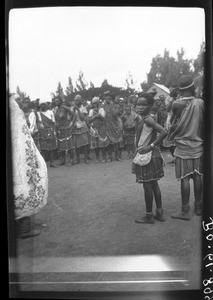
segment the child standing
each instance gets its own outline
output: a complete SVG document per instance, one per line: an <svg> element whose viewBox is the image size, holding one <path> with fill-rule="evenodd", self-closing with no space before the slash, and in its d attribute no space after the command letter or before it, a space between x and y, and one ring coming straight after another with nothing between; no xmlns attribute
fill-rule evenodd
<svg viewBox="0 0 213 300"><path fill-rule="evenodd" d="M138 125L136 135L136 156L134 160L133 159L132 173L136 175L136 183L143 183L144 193L145 198L146 212L145 216L137 218L134 222L141 223L154 223L154 219L163 222L165 221L163 215L161 193L158 183L159 179L164 176L163 165L164 167L164 162L159 149L156 146L160 144L167 134L163 127L158 124L152 117L150 112L152 107L154 103L154 99L152 95L148 93L141 93L137 101L137 112L142 118ZM154 217L152 212L153 202L153 195L156 203L156 214ZM148 157L148 161L142 162L145 158L146 161L146 156Z"/></svg>

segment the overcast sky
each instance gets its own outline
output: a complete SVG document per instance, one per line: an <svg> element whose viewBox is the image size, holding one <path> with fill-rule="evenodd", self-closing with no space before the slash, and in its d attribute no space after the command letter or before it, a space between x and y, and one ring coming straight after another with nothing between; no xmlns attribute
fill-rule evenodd
<svg viewBox="0 0 213 300"><path fill-rule="evenodd" d="M176 52L183 46L186 58L196 58L200 49L200 45L205 39L205 18L203 9L195 8L119 7L53 7L47 8L13 9L9 14L9 86L11 92L15 92L17 86L33 99L40 98L51 99L50 93L55 91L60 80L64 91L68 83L68 79L70 75L75 83L80 70L82 70L88 83L91 81L99 87L105 78L110 84L118 86L125 87L125 79L130 70L137 86L146 79L146 73L149 73L152 58L158 54L162 55L166 47L172 56L176 57Z"/></svg>

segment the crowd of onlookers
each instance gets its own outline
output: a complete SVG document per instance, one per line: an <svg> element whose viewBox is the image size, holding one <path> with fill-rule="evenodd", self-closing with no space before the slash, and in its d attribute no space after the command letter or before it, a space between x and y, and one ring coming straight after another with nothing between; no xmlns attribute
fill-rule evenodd
<svg viewBox="0 0 213 300"><path fill-rule="evenodd" d="M96 157L96 161L109 162L113 160L113 154L115 151L115 160L121 161L123 151L127 151L127 158L133 158L134 152L134 141L136 129L137 113L137 104L138 94L133 94L127 97L116 96L106 91L102 97L95 97L89 101L78 95L71 101L65 101L61 96L56 97L50 102L42 99L38 99L31 101L27 98L18 102L25 115L30 130L36 144L46 161L50 161L50 166L54 167L65 164L68 165L79 163L81 153L84 154L85 163L92 159L92 152L94 152ZM162 95L156 99L152 108L152 113L156 120L160 125L165 126L168 114L166 106L166 98ZM87 139L78 143L79 133L76 133L78 122L76 118L71 127L70 125L72 117L76 117L76 113L80 115L86 131ZM114 120L116 125L114 129L118 135L117 140L113 140L109 133L110 125ZM92 114L98 113L101 109L103 115L92 120ZM100 129L102 134L107 140L104 144L101 140ZM110 114L114 114L114 118L110 119ZM55 160L60 160L58 164L54 163ZM79 112L75 109L79 106ZM99 158L102 152L102 159ZM51 124L47 124L49 119ZM66 142L61 140L66 138Z"/></svg>
<svg viewBox="0 0 213 300"><path fill-rule="evenodd" d="M199 84L190 75L180 77L178 85L170 87L170 94L166 97L162 95L157 96L157 92L133 94L124 98L107 91L101 96L97 96L88 101L79 94L75 95L73 101L67 101L58 95L50 102L43 99L20 101L20 97L15 96L11 99L13 152L15 159L17 188L16 207L20 212L22 237L29 237L38 234L30 231L29 219L25 218L26 212L22 213L24 199L30 214L36 209L29 206L39 199L37 192L43 199L48 184L38 185L42 178L47 177L47 170L45 162L49 162L49 167L57 167L61 165L71 166L79 163L82 155L87 165L94 155L97 163L103 162L122 161L122 153L127 150L127 158L132 159L132 174L136 174L136 182L143 184L146 209L146 215L136 219L136 223L147 223L151 224L157 221L164 222L162 199L160 187L157 182L164 176L164 160L160 150L168 149L174 158L176 179L181 181L181 211L170 216L175 219L190 220L190 178L194 183L194 211L199 217L202 213L203 182L202 177L203 173L204 113L204 106L203 83ZM153 198L155 200L157 214L153 215ZM25 187L20 188L20 174L24 178L22 182ZM20 164L20 156L26 163ZM41 175L37 172L41 166ZM17 102L22 110L18 109ZM23 192L26 192L25 199Z"/></svg>
<svg viewBox="0 0 213 300"><path fill-rule="evenodd" d="M91 100L84 99L79 95L75 96L72 101L65 100L60 95L53 98L51 102L44 99L38 99L31 101L27 98L22 101L18 100L19 105L24 113L32 135L37 146L46 161L50 161L50 166L55 167L59 165L72 165L80 162L80 156L84 153L84 159L86 163L93 158L92 152L95 153L96 162L109 162L114 159L119 161L122 160L122 155L123 151L127 151L127 158L133 158L134 154L134 146L136 127L139 117L137 113L137 107L138 93L125 97L116 96L108 91L101 96L90 99ZM179 97L179 91L177 86L170 86L170 94L166 97L160 94L157 98L155 90L151 93L155 100L151 112L156 122L167 130L171 116L172 105ZM161 150L169 149L172 155L174 151L174 144L166 139L160 145ZM61 162L56 164L56 159Z"/></svg>

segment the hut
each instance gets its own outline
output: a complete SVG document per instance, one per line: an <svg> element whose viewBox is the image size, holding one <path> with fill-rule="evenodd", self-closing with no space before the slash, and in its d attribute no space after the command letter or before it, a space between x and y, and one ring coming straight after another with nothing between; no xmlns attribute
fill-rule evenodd
<svg viewBox="0 0 213 300"><path fill-rule="evenodd" d="M149 88L147 92L150 93L156 92L155 97L154 95L154 99L159 99L159 96L164 95L165 99L168 95L169 97L170 91L166 86L165 86L161 84L153 83L153 85Z"/></svg>

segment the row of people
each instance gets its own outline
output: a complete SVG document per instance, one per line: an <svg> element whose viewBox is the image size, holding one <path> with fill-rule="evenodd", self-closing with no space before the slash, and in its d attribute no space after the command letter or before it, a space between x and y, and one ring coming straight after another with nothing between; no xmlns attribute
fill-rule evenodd
<svg viewBox="0 0 213 300"><path fill-rule="evenodd" d="M22 108L24 111L30 131L38 148L45 158L45 152L49 152L50 166L55 168L54 157L55 148L61 153L61 164L65 164L66 152L70 157L69 165L80 162L80 154L83 152L85 163L88 163L88 155L89 149L94 150L96 157L96 161L100 162L100 152L102 155L102 162L113 161L113 152L117 161L121 161L121 149L125 143L129 159L133 156L134 150L134 142L137 122L140 120L140 116L135 112L131 105L122 106L119 102L115 101L115 95L106 92L103 104L97 96L92 99L92 107L88 110L82 103L82 99L80 95L76 95L73 105L71 107L59 97L55 99L55 106L51 111L46 102L41 100L39 110L29 110L23 106ZM74 157L76 153L76 160L74 163Z"/></svg>
<svg viewBox="0 0 213 300"><path fill-rule="evenodd" d="M171 118L169 124L170 130L167 132L161 125L157 123L151 112L154 102L153 95L146 93L141 93L138 98L137 103L137 117L132 119L136 122L136 133L135 137L136 153L132 166L132 172L136 177L136 182L143 185L146 210L145 216L141 216L135 220L138 223L145 223L152 224L157 220L164 223L162 199L161 192L158 182L164 175L163 167L164 161L161 153L158 147L163 140L168 136L168 141L175 141L175 166L176 178L181 181L181 211L171 216L175 219L190 220L189 212L190 208L189 200L190 198L190 178L194 183L194 207L196 215L201 215L202 211L202 185L203 163L203 136L204 100L195 97L195 87L192 78L188 76L182 76L179 82L179 88L181 92L181 97L172 106ZM117 146L120 141L121 123L118 116L119 108L113 101L113 96L108 93L104 106L98 108L94 106L93 110L97 109L97 115L93 112L89 113L87 118L85 117L79 96L75 98L75 106L71 108L66 106L59 98L57 108L54 115L54 113L42 108L42 103L40 112L35 113L36 124L44 131L39 138L47 140L42 143L51 144L50 139L58 135L58 143L65 148L61 151L67 151L67 144L72 144L80 146L78 150L83 147L88 145L89 137L88 131L97 130L97 137L94 132L93 138L94 150L96 143L100 142L105 143L107 140L109 144L105 148L109 146L116 151ZM56 122L56 129L48 130L53 127L45 126L50 124L49 119ZM153 216L153 202L154 198L156 205L156 214ZM16 207L22 207L23 201L19 196L20 205ZM25 133L24 127L20 129L21 133ZM96 119L99 120L96 125L93 124ZM88 147L85 148L85 160ZM74 137L72 141L69 140L69 136ZM93 99L93 104L97 102L97 99ZM12 127L17 129L17 123ZM56 131L61 130L61 136ZM34 119L30 115L28 119ZM30 161L30 150L28 152ZM32 173L26 172L28 176ZM35 182L38 180L36 176Z"/></svg>

